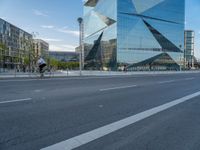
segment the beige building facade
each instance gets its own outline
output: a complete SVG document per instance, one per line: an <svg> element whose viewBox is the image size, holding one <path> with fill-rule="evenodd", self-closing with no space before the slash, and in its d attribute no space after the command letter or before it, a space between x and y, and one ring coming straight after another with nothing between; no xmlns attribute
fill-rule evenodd
<svg viewBox="0 0 200 150"><path fill-rule="evenodd" d="M49 55L49 44L43 40L39 39L34 39L33 42L35 44L33 44L35 56L36 57L36 61L39 57L45 58L43 59L47 59Z"/></svg>

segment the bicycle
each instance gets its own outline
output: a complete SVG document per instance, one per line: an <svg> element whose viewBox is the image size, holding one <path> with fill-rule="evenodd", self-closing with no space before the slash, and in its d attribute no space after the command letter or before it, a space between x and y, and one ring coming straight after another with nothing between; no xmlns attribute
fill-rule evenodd
<svg viewBox="0 0 200 150"><path fill-rule="evenodd" d="M43 67L41 70L39 67L40 78L44 78L45 77L45 73L47 69L48 70L47 66Z"/></svg>

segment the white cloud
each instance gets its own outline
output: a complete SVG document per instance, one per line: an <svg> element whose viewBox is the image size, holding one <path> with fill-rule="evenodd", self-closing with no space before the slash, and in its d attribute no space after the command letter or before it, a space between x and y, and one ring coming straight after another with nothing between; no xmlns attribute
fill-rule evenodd
<svg viewBox="0 0 200 150"><path fill-rule="evenodd" d="M53 29L55 27L52 25L43 25L40 27L47 29Z"/></svg>
<svg viewBox="0 0 200 150"><path fill-rule="evenodd" d="M79 31L75 30L70 30L65 27L64 28L58 29L56 30L62 33L70 34L77 37L79 36Z"/></svg>
<svg viewBox="0 0 200 150"><path fill-rule="evenodd" d="M65 45L67 44L63 45L60 45L63 47L69 49L74 49L78 46L70 45Z"/></svg>
<svg viewBox="0 0 200 150"><path fill-rule="evenodd" d="M34 8L33 13L37 16L47 17L48 16L47 13L36 9L35 10Z"/></svg>
<svg viewBox="0 0 200 150"><path fill-rule="evenodd" d="M77 37L79 37L79 31L77 30L72 30L67 27L67 26L60 28L57 27L52 25L41 25L41 28L50 29L55 29L53 30L61 33L63 33Z"/></svg>
<svg viewBox="0 0 200 150"><path fill-rule="evenodd" d="M78 46L70 45L65 45L67 44L63 45L56 45L50 44L50 49L49 47L50 51L69 51L74 52L76 47Z"/></svg>
<svg viewBox="0 0 200 150"><path fill-rule="evenodd" d="M39 37L43 40L49 42L60 42L64 40L61 39L51 38L47 38Z"/></svg>

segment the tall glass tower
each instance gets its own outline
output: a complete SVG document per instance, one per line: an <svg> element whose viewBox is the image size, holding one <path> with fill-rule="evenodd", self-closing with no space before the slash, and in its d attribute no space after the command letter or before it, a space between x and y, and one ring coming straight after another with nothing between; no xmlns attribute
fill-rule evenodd
<svg viewBox="0 0 200 150"><path fill-rule="evenodd" d="M84 3L84 38L85 60L85 69L102 69L117 70L125 68L131 70L160 70L179 69L184 63L184 39L185 5L185 0L86 0Z"/></svg>

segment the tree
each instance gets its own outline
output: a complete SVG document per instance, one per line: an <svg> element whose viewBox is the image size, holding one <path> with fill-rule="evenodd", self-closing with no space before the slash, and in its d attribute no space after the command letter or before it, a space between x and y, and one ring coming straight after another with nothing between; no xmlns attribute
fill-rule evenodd
<svg viewBox="0 0 200 150"><path fill-rule="evenodd" d="M24 59L24 65L28 66L30 62L30 61L28 56L25 56Z"/></svg>
<svg viewBox="0 0 200 150"><path fill-rule="evenodd" d="M79 68L79 62L69 62L59 61L53 58L49 58L49 65L55 69L60 69L64 70L69 69L75 69Z"/></svg>
<svg viewBox="0 0 200 150"><path fill-rule="evenodd" d="M57 61L57 60L53 58L49 58L49 65L54 68L57 69L58 67L59 61Z"/></svg>
<svg viewBox="0 0 200 150"><path fill-rule="evenodd" d="M62 70L71 69L77 69L79 67L79 63L77 62L61 62L61 60L58 64L58 69L64 69Z"/></svg>
<svg viewBox="0 0 200 150"><path fill-rule="evenodd" d="M32 39L27 39L23 37L21 37L20 40L22 42L23 48L20 50L18 51L20 51L19 60L22 60L22 64L24 67L24 65L29 68L29 72L30 71L34 68L36 60L33 47Z"/></svg>

